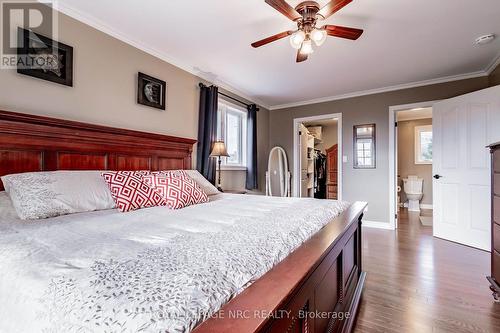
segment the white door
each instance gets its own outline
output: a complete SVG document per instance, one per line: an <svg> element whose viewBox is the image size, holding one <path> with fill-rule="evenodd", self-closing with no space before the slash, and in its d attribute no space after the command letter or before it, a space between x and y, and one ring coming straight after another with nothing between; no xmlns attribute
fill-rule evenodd
<svg viewBox="0 0 500 333"><path fill-rule="evenodd" d="M485 146L500 140L500 85L436 103L433 107L433 203L434 207L433 216L433 236L489 251L491 242L490 223L491 205L490 200L490 160L489 151Z"/></svg>
<svg viewBox="0 0 500 333"><path fill-rule="evenodd" d="M300 152L299 166L300 174L300 197L308 197L308 190L307 167L307 151L308 139L307 130L303 124L299 124Z"/></svg>

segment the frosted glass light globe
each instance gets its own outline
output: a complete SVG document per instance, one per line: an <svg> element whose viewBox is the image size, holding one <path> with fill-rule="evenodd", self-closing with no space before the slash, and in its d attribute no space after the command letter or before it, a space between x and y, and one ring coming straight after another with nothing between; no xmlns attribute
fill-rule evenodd
<svg viewBox="0 0 500 333"><path fill-rule="evenodd" d="M290 36L290 42L291 46L295 49L300 49L301 46L303 41L305 40L305 36L306 37L304 32L299 30L300 31L297 31Z"/></svg>
<svg viewBox="0 0 500 333"><path fill-rule="evenodd" d="M310 34L310 38L314 41L317 46L321 46L325 41L327 37L327 33L325 30L321 29L317 29L315 28Z"/></svg>

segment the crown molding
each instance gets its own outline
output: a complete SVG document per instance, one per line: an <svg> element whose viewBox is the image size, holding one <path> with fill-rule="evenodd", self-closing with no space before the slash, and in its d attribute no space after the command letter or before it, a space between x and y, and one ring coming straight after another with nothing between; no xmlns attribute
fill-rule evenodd
<svg viewBox="0 0 500 333"><path fill-rule="evenodd" d="M234 87L220 79L214 78L204 74L198 69L184 62L170 56L162 52L139 41L131 39L119 31L110 27L100 20L93 16L82 12L56 0L54 3L54 9L93 28L134 47L172 65L193 75L194 75L207 82L215 85L227 91L251 102L255 103L264 108L268 109L271 107L265 103ZM45 0L37 0L43 3Z"/></svg>
<svg viewBox="0 0 500 333"><path fill-rule="evenodd" d="M494 59L493 59L490 64L486 67L485 71L489 76L500 64L500 51Z"/></svg>
<svg viewBox="0 0 500 333"><path fill-rule="evenodd" d="M475 72L439 78L408 83L361 91L337 95L302 101L278 105L271 106L269 110L275 110L294 107L307 105L327 102L375 94L388 92L424 86L455 81L487 76L489 76L487 72L484 70Z"/></svg>

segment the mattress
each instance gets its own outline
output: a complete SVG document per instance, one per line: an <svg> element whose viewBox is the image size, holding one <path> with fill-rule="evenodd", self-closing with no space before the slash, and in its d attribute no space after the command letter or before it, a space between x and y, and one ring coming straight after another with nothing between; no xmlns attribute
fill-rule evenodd
<svg viewBox="0 0 500 333"><path fill-rule="evenodd" d="M220 194L211 197L211 202L176 210L159 207L144 209L124 214L111 210L77 214L35 221L21 221L9 214L6 207L0 205L0 322L0 332L189 332L220 309L223 305L268 271L350 205L345 202L326 200L268 197L248 195Z"/></svg>

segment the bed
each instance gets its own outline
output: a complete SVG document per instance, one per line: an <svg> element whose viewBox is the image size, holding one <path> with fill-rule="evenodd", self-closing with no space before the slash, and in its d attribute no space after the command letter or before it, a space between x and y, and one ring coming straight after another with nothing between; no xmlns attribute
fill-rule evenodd
<svg viewBox="0 0 500 333"><path fill-rule="evenodd" d="M326 200L283 198L230 194L218 194L210 197L210 202L174 211L159 206L124 214L111 210L75 214L32 222L19 221L10 211L6 199L0 210L0 250L0 267L4 273L0 279L0 331L34 331L43 328L47 331L198 332L348 332L352 330L365 278L361 263L361 221L366 202L349 203ZM0 175L32 171L61 170L156 170L190 169L194 140L106 127L9 112L0 112Z"/></svg>

